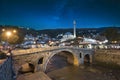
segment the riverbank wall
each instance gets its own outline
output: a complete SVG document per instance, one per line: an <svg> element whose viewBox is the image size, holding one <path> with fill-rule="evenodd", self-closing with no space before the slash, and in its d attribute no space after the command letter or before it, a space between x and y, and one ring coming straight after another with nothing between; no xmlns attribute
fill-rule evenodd
<svg viewBox="0 0 120 80"><path fill-rule="evenodd" d="M95 50L95 52L93 60L94 62L93 61L94 64L108 68L110 68L114 69L112 68L116 69L120 69L120 50L109 50L97 49L99 50Z"/></svg>

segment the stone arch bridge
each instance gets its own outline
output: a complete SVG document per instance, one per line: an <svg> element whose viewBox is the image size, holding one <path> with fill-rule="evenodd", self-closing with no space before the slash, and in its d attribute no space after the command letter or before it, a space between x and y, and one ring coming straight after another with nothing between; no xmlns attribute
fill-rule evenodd
<svg viewBox="0 0 120 80"><path fill-rule="evenodd" d="M20 50L14 50L12 51L14 63L15 66L18 66L14 69L16 69L16 71L18 71L22 65L26 64L26 63L30 64L28 65L34 68L34 72L39 71L44 71L45 73L47 65L52 57L57 54L59 54L67 58L67 61L72 64L76 66L78 66L82 64L84 64L85 61L91 63L92 63L93 53L94 55L94 50L82 48L74 47L50 47L46 48L36 48L32 49Z"/></svg>

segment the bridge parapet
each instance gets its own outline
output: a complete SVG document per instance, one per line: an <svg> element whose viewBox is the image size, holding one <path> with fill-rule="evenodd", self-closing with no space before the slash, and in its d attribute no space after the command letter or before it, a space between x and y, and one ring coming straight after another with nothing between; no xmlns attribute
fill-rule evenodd
<svg viewBox="0 0 120 80"><path fill-rule="evenodd" d="M24 49L18 50L14 50L12 51L13 55L21 55L34 53L46 51L50 51L64 49L71 49L78 50L78 49L82 51L92 51L94 50L84 48L74 47L67 46L63 47L54 47L40 48L36 48L26 49L22 50Z"/></svg>
<svg viewBox="0 0 120 80"><path fill-rule="evenodd" d="M58 47L49 47L45 48L36 48L26 49L14 50L12 51L13 55L20 55L33 53L39 52L43 51L56 49Z"/></svg>

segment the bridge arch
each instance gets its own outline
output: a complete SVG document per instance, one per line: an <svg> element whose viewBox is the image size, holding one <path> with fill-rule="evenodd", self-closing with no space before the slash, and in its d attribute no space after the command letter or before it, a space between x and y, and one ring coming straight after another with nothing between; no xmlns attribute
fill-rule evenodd
<svg viewBox="0 0 120 80"><path fill-rule="evenodd" d="M89 54L85 54L84 59L84 64L89 63L90 63L90 55Z"/></svg>
<svg viewBox="0 0 120 80"><path fill-rule="evenodd" d="M70 50L57 50L59 51L54 51L50 53L50 55L46 60L44 64L44 70L45 72L47 68L47 64L48 65L50 60L56 55L60 55L66 57L67 58L67 62L74 65L78 66L79 64L79 60L76 54L74 53Z"/></svg>
<svg viewBox="0 0 120 80"><path fill-rule="evenodd" d="M37 62L37 64L42 64L43 62L44 57L43 57L39 58L39 60Z"/></svg>

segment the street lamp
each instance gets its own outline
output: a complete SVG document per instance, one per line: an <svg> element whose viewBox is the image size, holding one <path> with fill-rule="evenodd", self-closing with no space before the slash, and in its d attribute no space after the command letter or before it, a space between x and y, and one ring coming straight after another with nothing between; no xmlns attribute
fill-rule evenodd
<svg viewBox="0 0 120 80"><path fill-rule="evenodd" d="M16 33L18 31L14 30L13 29L13 33Z"/></svg>
<svg viewBox="0 0 120 80"><path fill-rule="evenodd" d="M12 34L11 31L7 31L6 34L7 40L7 44L9 44L9 38Z"/></svg>
<svg viewBox="0 0 120 80"><path fill-rule="evenodd" d="M6 32L7 39L8 41L9 37L13 34L9 31Z"/></svg>
<svg viewBox="0 0 120 80"><path fill-rule="evenodd" d="M3 33L5 30L6 29L2 29Z"/></svg>

